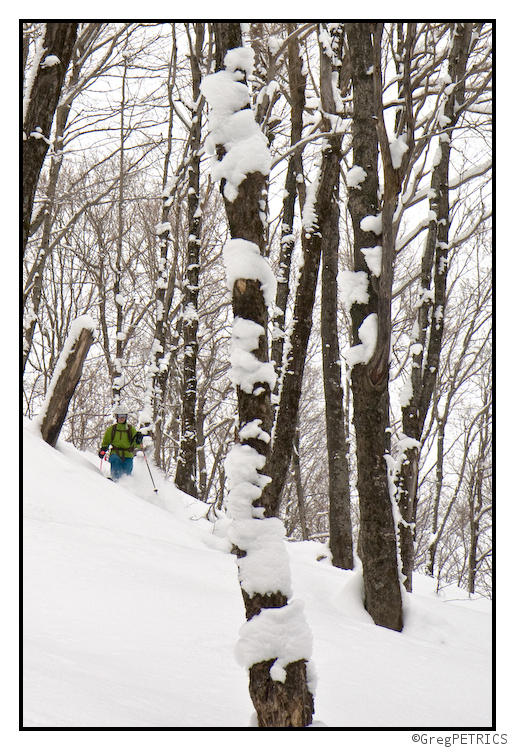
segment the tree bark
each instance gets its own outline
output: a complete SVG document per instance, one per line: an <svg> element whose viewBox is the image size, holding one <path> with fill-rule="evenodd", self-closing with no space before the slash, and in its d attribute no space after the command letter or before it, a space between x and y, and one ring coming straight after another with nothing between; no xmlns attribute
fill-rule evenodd
<svg viewBox="0 0 515 750"><path fill-rule="evenodd" d="M48 23L43 44L45 50L31 89L29 101L23 126L24 131L23 152L23 173L22 232L24 253L29 235L33 205L40 174L47 153L53 120L77 36L78 23ZM55 64L45 65L45 59L54 55L59 61Z"/></svg>
<svg viewBox="0 0 515 750"><path fill-rule="evenodd" d="M51 397L48 404L45 408L41 424L41 433L44 440L54 448L66 417L69 405L82 374L83 365L93 341L93 333L91 329L84 327L76 339L72 349L66 357L64 365L55 382L51 383ZM55 367L60 368L60 359Z"/></svg>
<svg viewBox="0 0 515 750"><path fill-rule="evenodd" d="M313 702L313 697L307 686L306 675L306 662L302 660L291 663L286 666L286 678L284 683L270 680L270 670L274 660L270 660L253 665L250 670L250 694L258 716L262 717L259 728L292 728L307 727L311 722L314 709Z"/></svg>
<svg viewBox="0 0 515 750"><path fill-rule="evenodd" d="M354 304L351 309L354 343L359 344L358 329L369 314L377 314L380 322L375 352L368 364L356 364L352 371L353 407L357 449L358 488L360 512L360 551L363 567L365 606L376 624L398 631L402 630L402 604L397 563L397 546L385 456L390 451L387 430L389 423L388 360L391 339L388 331L389 311L388 282L393 270L385 267L386 260L384 251L380 283L376 284L367 266L361 249L382 244L376 234L364 231L359 224L365 216L379 215L378 194L378 169L377 100L374 89L374 78L381 73L374 70L375 64L372 36L376 25L369 23L346 23L347 36L352 72L354 112L353 119L353 162L366 171L366 179L356 188L349 188L349 206L354 232L354 271L366 271L369 278L369 304ZM384 353L387 348L388 356L385 361ZM381 279L386 270L386 278Z"/></svg>

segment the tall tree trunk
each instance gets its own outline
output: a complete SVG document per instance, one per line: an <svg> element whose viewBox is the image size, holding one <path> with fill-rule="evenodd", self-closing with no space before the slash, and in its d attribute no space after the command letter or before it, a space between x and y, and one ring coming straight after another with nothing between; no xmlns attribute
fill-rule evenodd
<svg viewBox="0 0 515 750"><path fill-rule="evenodd" d="M170 243L170 207L173 202L173 189L169 180L170 161L172 152L173 114L173 96L177 59L177 49L174 24L172 30L172 48L168 69L167 89L168 93L168 110L167 147L164 160L161 220L156 230L159 240L158 276L154 292L155 313L154 330L154 337L147 365L143 413L140 416L142 432L153 437L154 447L153 459L157 467L162 468L163 431L165 418L164 405L168 387L171 361L177 351L178 335L170 335L171 324L170 315L178 258L178 243L176 243L174 255L171 264L168 255Z"/></svg>
<svg viewBox="0 0 515 750"><path fill-rule="evenodd" d="M353 569L353 551L348 458L348 445L346 437L341 378L340 355L337 325L337 289L339 226L339 208L336 202L331 205L327 220L322 227L322 274L321 329L325 403L325 412L329 478L329 545L332 555L333 565L343 569Z"/></svg>
<svg viewBox="0 0 515 750"><path fill-rule="evenodd" d="M243 349L232 348L236 353L244 351L246 361L263 364L263 381L253 383L249 386L237 380L237 389L240 444L233 448L227 459L231 490L228 500L228 507L233 516L231 539L238 555L241 587L248 622L241 631L245 633L240 642L244 660L249 669L249 692L256 710L259 727L304 727L311 723L313 711L313 697L308 687L306 664L307 654L285 664L281 660L280 638L273 658L259 661L245 659L245 638L260 641L259 633L262 626L272 627L272 631L283 628L285 622L298 616L297 607L289 603L289 562L284 558L284 526L276 519L271 517L273 513L262 490L267 481L266 472L272 425L271 388L274 382L269 375L267 330L268 318L267 307L261 282L255 278L234 279L232 294L234 322L233 340L242 342ZM227 193L225 181L222 179L226 213L235 252L249 252L263 274L265 265L265 229L260 206L266 186L266 175L256 171L246 175L238 186L236 195ZM275 583L255 590L248 572L256 565L256 555L266 554L270 543L277 544L281 570L274 574ZM241 52L241 31L238 23L214 23L217 67L220 71L227 52L234 49L237 59ZM224 142L216 145L217 158L222 161L226 153ZM236 71L231 79L236 83ZM249 507L250 496L255 498Z"/></svg>
<svg viewBox="0 0 515 750"><path fill-rule="evenodd" d="M298 147L292 153L289 159L286 177L281 221L281 247L278 267L277 290L273 320L274 329L271 350L271 356L279 373L276 389L277 394L283 378L283 357L286 313L290 290L290 269L295 240L293 232L296 199L298 194L301 211L305 201L305 189L302 172L302 152ZM291 130L290 143L292 147L300 141L302 133L306 78L303 72L298 39L296 35L288 45L288 72L291 101ZM288 34L293 33L294 24L287 24Z"/></svg>
<svg viewBox="0 0 515 750"><path fill-rule="evenodd" d="M449 170L452 134L459 118L464 100L466 68L471 49L473 23L457 23L449 56L449 73L453 84L446 96L442 120L445 124L445 130L439 139L440 160L434 165L431 183L429 223L425 247L421 265L420 294L417 323L419 333L417 343L421 345L413 356L411 378L413 394L407 406L402 408L403 434L419 443L437 380L443 336L448 265L448 241L450 225L449 200ZM416 520L418 473L420 445L415 445L406 450L400 461L401 467L399 474L397 495L400 512L404 522L400 527L402 570L406 590L411 592L414 561L414 531Z"/></svg>
<svg viewBox="0 0 515 750"><path fill-rule="evenodd" d="M30 275L32 279L25 297L24 304L25 315L24 322L23 370L24 372L30 354L43 291L43 278L46 262L50 253L51 234L54 220L53 214L56 189L63 160L63 139L70 110L70 104L56 107L55 122L55 135L49 170L49 174L44 207L40 213L43 225L43 232L40 247L33 271ZM80 65L73 67L70 83L72 87L79 79ZM38 221L35 226L29 225L29 235L33 234L40 222Z"/></svg>
<svg viewBox="0 0 515 750"><path fill-rule="evenodd" d="M23 180L22 225L23 247L24 253L29 235L34 199L43 163L47 153L53 120L77 36L78 23L54 23L48 22L46 28L43 43L44 52L31 88L23 124L24 135L23 148Z"/></svg>
<svg viewBox="0 0 515 750"><path fill-rule="evenodd" d="M337 308L337 286L339 243L339 172L334 187L334 198L320 224L322 237L321 312L321 336L325 405L326 434L328 458L329 488L329 542L333 565L345 569L353 569L353 551L349 475L347 455L348 445L346 440L338 333ZM340 86L347 86L341 75L347 68L341 58L343 46L343 29L340 29L332 45L332 58L321 44L320 51L320 63L321 99L323 111L335 115L341 111L341 105L335 101L333 72L338 74ZM338 56L338 72L334 67L334 55ZM324 129L329 129L329 123L324 123Z"/></svg>
<svg viewBox="0 0 515 750"><path fill-rule="evenodd" d="M125 129L126 84L128 61L124 56L122 80L122 95L120 109L120 136L119 187L118 191L117 210L118 228L114 274L113 294L116 311L116 338L114 366L114 375L112 387L112 399L114 405L121 403L121 393L125 383L123 354L125 346L123 329L124 317L124 300L122 292L122 282L124 219L124 212L125 142Z"/></svg>
<svg viewBox="0 0 515 750"><path fill-rule="evenodd" d="M303 219L302 241L303 263L298 284L293 316L293 325L287 362L283 363L284 374L280 401L275 424L275 435L269 470L272 481L265 488L266 504L274 515L278 513L283 488L286 480L294 442L307 349L312 326L312 316L320 264L324 228L331 226L327 222L338 199L337 190L341 157L341 135L327 135L327 144L322 153L320 170L316 177L317 187L307 214ZM342 33L340 28L335 31L334 60L330 64L330 76L324 63L321 68L324 72L324 90L326 90L327 78L332 81L332 74L341 69ZM336 112L332 86L329 84L330 98L324 102L325 111L330 113ZM326 120L324 127L327 133L331 128ZM325 59L325 54L321 49L321 59Z"/></svg>
<svg viewBox="0 0 515 750"><path fill-rule="evenodd" d="M364 271L369 277L369 303L354 304L351 309L354 343L359 346L360 339L358 331L368 316L376 314L378 334L374 352L368 363L355 364L352 371L353 407L357 449L358 486L360 514L360 551L363 567L365 606L376 624L398 631L402 629L402 604L397 563L397 546L385 456L390 451L387 430L389 422L388 367L391 334L389 329L393 257L388 257L387 237L383 237L382 267L379 283L372 277L361 249L378 245L378 234L362 229L361 222L365 217L378 215L380 211L378 203L378 137L376 127L379 114L375 78L382 73L377 70L372 38L376 25L367 22L346 24L347 36L352 72L354 112L353 119L353 164L363 168L367 175L358 188L349 188L349 206L354 232L354 271ZM385 195L385 207L389 213L394 213L391 204L392 197ZM383 231L387 227L383 217Z"/></svg>
<svg viewBox="0 0 515 750"><path fill-rule="evenodd" d="M195 28L196 40L194 46L190 36L190 63L192 72L193 92L193 101L197 103L196 113L192 120L190 135L190 142L191 155L189 163L188 202L188 261L186 271L186 280L183 302L184 369L180 449L177 463L175 481L178 488L194 497L198 497L197 462L197 426L196 413L197 391L197 379L196 375L198 348L197 334L198 330L198 302L201 234L201 218L199 194L200 174L201 118L203 104L200 98L200 85L201 81L200 64L202 53L204 23L196 23Z"/></svg>

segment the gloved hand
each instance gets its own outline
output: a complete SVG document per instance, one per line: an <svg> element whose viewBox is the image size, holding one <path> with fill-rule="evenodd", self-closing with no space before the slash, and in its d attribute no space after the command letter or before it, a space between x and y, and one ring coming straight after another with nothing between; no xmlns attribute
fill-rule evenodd
<svg viewBox="0 0 515 750"><path fill-rule="evenodd" d="M102 460L106 454L108 449L103 447L102 447L99 452L98 455Z"/></svg>
<svg viewBox="0 0 515 750"><path fill-rule="evenodd" d="M139 444L142 443L143 438L143 434L140 432L136 432L135 438L135 442Z"/></svg>

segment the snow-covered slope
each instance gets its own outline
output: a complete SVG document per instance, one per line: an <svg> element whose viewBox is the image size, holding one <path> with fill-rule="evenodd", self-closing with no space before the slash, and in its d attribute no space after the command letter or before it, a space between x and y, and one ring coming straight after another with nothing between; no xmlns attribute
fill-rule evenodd
<svg viewBox="0 0 515 750"><path fill-rule="evenodd" d="M205 506L180 492L152 469L159 492L154 493L145 462L136 458L133 477L115 485L101 476L98 459L59 441L57 451L45 444L27 421L24 438L24 727L207 728L245 728L251 724L253 711L247 688L247 676L234 659L234 648L244 616L235 563L226 538L227 519L212 524L203 518ZM375 626L361 604L361 574L342 571L317 558L328 551L317 542L288 543L295 597L304 600L306 616L314 637L313 659L318 675L315 719L331 728L390 727L486 727L491 725L491 603L483 599L469 600L464 592L451 586L438 596L433 593L435 581L415 575L415 594L405 596L405 628L401 634Z"/></svg>

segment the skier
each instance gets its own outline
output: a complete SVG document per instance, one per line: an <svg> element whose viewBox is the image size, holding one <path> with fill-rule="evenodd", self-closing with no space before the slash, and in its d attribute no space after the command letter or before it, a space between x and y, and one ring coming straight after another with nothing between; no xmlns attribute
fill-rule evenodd
<svg viewBox="0 0 515 750"><path fill-rule="evenodd" d="M111 444L111 451L109 459L111 466L111 477L115 482L124 474L129 475L132 473L134 452L143 450L143 435L134 426L127 423L128 411L126 407L122 405L117 405L113 411L116 420L116 424L109 427L106 431L102 441L102 445L98 455L103 460Z"/></svg>

